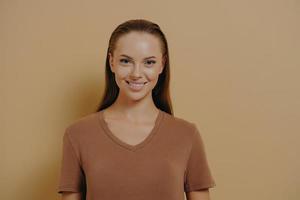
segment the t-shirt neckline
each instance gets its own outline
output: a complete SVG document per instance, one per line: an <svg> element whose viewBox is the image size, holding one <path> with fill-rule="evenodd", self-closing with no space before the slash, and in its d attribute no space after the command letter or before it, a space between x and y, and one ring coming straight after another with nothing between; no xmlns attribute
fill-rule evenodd
<svg viewBox="0 0 300 200"><path fill-rule="evenodd" d="M99 111L98 116L99 114L99 118L100 124L104 131L106 135L108 135L111 140L115 143L126 149L133 151L140 149L150 142L155 134L157 133L161 124L163 117L164 119L164 114L162 110L158 109L159 111L157 116L155 122L154 126L150 132L144 140L134 145L129 144L123 141L116 136L112 132L108 126L107 122L104 119L103 110Z"/></svg>

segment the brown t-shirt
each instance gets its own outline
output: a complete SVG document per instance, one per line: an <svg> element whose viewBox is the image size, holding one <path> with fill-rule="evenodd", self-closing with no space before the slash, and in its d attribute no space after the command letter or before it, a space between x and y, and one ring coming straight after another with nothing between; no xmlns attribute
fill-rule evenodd
<svg viewBox="0 0 300 200"><path fill-rule="evenodd" d="M131 145L124 142L112 133L103 117L103 111L96 112L83 117L70 125L66 129L63 138L63 153L61 165L61 171L58 184L57 192L61 193L65 191L82 192L86 200L183 200L185 192L214 187L216 184L210 171L205 152L204 144L199 131L194 123L188 121L174 116L166 112L159 110L155 125L149 135L141 142L136 145Z"/></svg>

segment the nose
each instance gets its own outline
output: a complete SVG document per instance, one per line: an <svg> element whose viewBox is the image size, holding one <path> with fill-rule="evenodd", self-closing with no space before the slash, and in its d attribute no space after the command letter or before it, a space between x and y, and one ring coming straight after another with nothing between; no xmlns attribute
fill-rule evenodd
<svg viewBox="0 0 300 200"><path fill-rule="evenodd" d="M134 65L133 70L132 68L131 75L132 77L136 77L137 78L141 76L141 66L140 68L139 64L135 64L137 65Z"/></svg>

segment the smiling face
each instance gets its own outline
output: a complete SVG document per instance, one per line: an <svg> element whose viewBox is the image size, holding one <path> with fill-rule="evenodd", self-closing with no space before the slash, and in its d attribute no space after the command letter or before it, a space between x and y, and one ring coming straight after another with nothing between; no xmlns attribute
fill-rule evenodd
<svg viewBox="0 0 300 200"><path fill-rule="evenodd" d="M127 34L120 37L117 42L116 47L113 53L113 57L109 52L109 58L110 66L112 71L115 75L115 79L120 91L121 96L124 96L136 100L143 98L146 96L151 96L151 92L157 83L159 74L163 71L164 61L162 57L161 47L159 39L155 36L148 33L135 32L131 32Z"/></svg>

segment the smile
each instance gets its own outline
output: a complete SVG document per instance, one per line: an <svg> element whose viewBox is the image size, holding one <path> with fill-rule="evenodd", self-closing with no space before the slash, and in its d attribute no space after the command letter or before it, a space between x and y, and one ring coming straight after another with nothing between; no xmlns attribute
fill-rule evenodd
<svg viewBox="0 0 300 200"><path fill-rule="evenodd" d="M147 83L149 82L138 83L130 82L126 80L127 85L128 83L129 88L133 90L138 91L142 89L146 83Z"/></svg>

